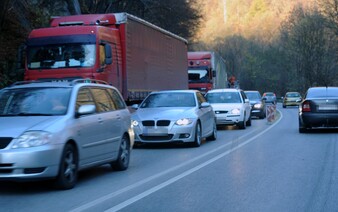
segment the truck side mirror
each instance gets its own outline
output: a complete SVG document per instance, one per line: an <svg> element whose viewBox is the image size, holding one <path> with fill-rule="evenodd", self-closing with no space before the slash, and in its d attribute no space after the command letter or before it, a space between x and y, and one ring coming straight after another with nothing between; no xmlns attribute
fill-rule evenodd
<svg viewBox="0 0 338 212"><path fill-rule="evenodd" d="M212 72L213 77L216 77L216 71L214 69Z"/></svg>
<svg viewBox="0 0 338 212"><path fill-rule="evenodd" d="M105 64L107 65L112 64L112 52L111 45L107 44L104 45L105 49Z"/></svg>

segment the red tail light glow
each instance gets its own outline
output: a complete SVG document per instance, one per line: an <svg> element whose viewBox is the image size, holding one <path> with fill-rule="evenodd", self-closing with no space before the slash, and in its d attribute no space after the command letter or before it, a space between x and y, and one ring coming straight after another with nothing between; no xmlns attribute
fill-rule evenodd
<svg viewBox="0 0 338 212"><path fill-rule="evenodd" d="M302 112L311 112L311 110L310 103L306 101L306 102L303 103L302 108Z"/></svg>

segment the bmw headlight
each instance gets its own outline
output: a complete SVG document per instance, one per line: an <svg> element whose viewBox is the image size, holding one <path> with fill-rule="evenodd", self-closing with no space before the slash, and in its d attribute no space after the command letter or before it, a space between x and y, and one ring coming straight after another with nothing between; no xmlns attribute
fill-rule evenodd
<svg viewBox="0 0 338 212"><path fill-rule="evenodd" d="M253 108L258 109L260 109L262 106L262 104L260 103L256 104L253 106Z"/></svg>
<svg viewBox="0 0 338 212"><path fill-rule="evenodd" d="M231 110L231 114L238 115L240 115L240 109L236 108Z"/></svg>
<svg viewBox="0 0 338 212"><path fill-rule="evenodd" d="M184 126L188 125L192 123L192 120L191 119L183 118L184 119L180 119L175 122L175 124L180 126Z"/></svg>
<svg viewBox="0 0 338 212"><path fill-rule="evenodd" d="M12 146L12 148L16 149L17 148L24 148L35 147L39 146L44 145L50 142L51 134L47 132L43 131L30 131L24 133L14 141L14 143Z"/></svg>
<svg viewBox="0 0 338 212"><path fill-rule="evenodd" d="M139 124L139 122L135 120L131 120L133 121L131 122L133 127L137 127Z"/></svg>

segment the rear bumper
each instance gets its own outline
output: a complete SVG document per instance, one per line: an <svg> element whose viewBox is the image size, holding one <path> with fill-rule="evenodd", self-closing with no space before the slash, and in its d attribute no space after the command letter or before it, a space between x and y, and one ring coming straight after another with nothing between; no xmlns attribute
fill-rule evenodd
<svg viewBox="0 0 338 212"><path fill-rule="evenodd" d="M313 113L301 113L300 116L300 120L303 126L306 127L338 127L338 113L317 113L319 114Z"/></svg>

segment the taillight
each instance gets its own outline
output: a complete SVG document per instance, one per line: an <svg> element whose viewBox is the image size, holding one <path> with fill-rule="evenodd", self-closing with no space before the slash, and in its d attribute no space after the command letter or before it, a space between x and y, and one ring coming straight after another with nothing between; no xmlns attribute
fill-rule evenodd
<svg viewBox="0 0 338 212"><path fill-rule="evenodd" d="M311 112L311 110L310 103L306 101L306 103L305 101L302 105L302 112Z"/></svg>

